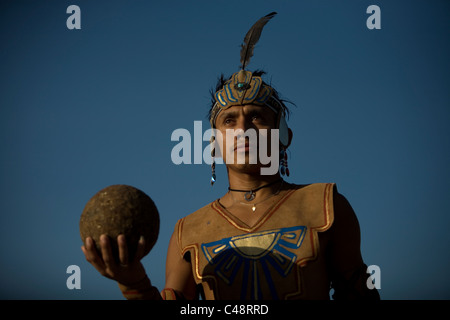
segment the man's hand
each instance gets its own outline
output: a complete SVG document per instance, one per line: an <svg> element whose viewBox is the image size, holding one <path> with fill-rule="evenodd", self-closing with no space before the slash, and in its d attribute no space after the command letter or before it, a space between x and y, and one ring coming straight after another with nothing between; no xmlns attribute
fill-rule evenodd
<svg viewBox="0 0 450 320"><path fill-rule="evenodd" d="M105 235L101 235L100 239L101 257L97 252L94 241L91 237L86 238L85 245L81 247L87 261L92 264L99 273L104 276L125 285L131 285L140 281L146 277L145 269L140 261L144 255L145 247L145 241L143 237L140 238L137 248L135 257L132 261L128 261L128 250L124 235L119 235L117 239L119 254L119 263L114 259L111 246L109 242L109 238Z"/></svg>

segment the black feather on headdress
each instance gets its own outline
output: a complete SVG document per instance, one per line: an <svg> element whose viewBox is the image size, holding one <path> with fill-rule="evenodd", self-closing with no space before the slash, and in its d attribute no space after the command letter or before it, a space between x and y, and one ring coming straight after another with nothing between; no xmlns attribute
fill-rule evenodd
<svg viewBox="0 0 450 320"><path fill-rule="evenodd" d="M274 17L278 13L273 12L259 19L249 30L244 38L244 42L241 46L240 57L240 61L242 70L245 70L245 67L249 64L250 59L253 55L253 51L256 44L261 36L262 30L269 20Z"/></svg>

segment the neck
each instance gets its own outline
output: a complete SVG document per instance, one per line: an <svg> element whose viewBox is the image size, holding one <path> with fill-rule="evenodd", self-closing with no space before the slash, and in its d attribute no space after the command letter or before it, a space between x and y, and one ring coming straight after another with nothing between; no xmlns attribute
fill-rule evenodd
<svg viewBox="0 0 450 320"><path fill-rule="evenodd" d="M229 187L230 189L243 190L249 191L254 190L272 183L273 184L269 186L261 189L255 192L255 200L263 198L275 192L275 190L279 190L280 185L274 182L282 180L279 174L268 176L249 174L243 173L241 172L238 174L230 170L228 171ZM230 191L228 192L233 192L236 197L243 197L245 193L237 191Z"/></svg>

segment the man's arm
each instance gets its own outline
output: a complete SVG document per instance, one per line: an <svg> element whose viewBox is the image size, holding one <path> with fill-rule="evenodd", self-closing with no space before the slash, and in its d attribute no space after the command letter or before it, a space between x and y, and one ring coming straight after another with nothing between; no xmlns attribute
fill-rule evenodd
<svg viewBox="0 0 450 320"><path fill-rule="evenodd" d="M124 235L120 235L117 240L118 242L119 254L121 263L117 263L113 257L110 243L108 237L101 235L101 255L98 254L92 238L86 239L86 246L82 246L82 250L86 258L97 270L102 275L118 282L119 287L125 298L131 300L140 299L151 300L193 299L197 298L196 285L192 273L191 263L183 259L179 250L176 239L176 234L174 233L171 238L168 249L166 265L166 281L165 288L162 292L162 296L157 288L152 285L140 261L143 256L145 248L145 243L143 239L139 242L135 259L128 262L127 248Z"/></svg>
<svg viewBox="0 0 450 320"><path fill-rule="evenodd" d="M105 234L100 237L101 256L97 251L93 239L89 237L86 240L86 246L82 246L82 250L88 262L91 263L100 274L110 279L117 281L118 285L126 299L142 299L161 300L161 296L157 288L152 286L150 281L140 260L144 257L145 243L145 239L141 238L138 244L136 254L133 260L129 261L125 235L119 235L117 239L120 263L114 259L109 239Z"/></svg>
<svg viewBox="0 0 450 320"><path fill-rule="evenodd" d="M165 290L172 290L178 299L197 299L198 297L196 290L196 284L193 277L191 262L186 260L182 255L177 244L177 236L175 231L170 239L166 262L166 277Z"/></svg>
<svg viewBox="0 0 450 320"><path fill-rule="evenodd" d="M361 255L360 246L360 228L359 223L353 209L345 197L335 191L333 198L334 200L334 213L335 219L333 225L330 230L331 235L330 250L332 285L335 291L333 297L335 299L380 299L379 292L375 289L368 289L366 282L369 276L367 272L367 267L364 263Z"/></svg>

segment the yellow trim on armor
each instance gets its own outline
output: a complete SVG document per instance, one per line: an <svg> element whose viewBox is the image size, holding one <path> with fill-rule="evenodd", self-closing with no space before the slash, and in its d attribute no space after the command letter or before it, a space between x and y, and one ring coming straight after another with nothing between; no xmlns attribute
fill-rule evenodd
<svg viewBox="0 0 450 320"><path fill-rule="evenodd" d="M266 211L266 212L256 224L252 227L247 226L247 227L237 224L239 223L233 219L238 219L241 224L246 224L235 217L232 217L230 213L220 204L218 200L215 201L211 204L212 208L216 210L222 216L232 225L239 230L247 232L252 232L256 230L262 226L279 207L291 195L297 190L294 189L290 190L280 199Z"/></svg>

